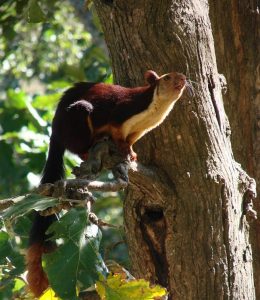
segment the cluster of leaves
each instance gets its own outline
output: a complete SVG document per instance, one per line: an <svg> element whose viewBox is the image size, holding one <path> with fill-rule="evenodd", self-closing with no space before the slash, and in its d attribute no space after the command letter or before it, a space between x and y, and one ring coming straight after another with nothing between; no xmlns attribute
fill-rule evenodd
<svg viewBox="0 0 260 300"><path fill-rule="evenodd" d="M48 232L52 234L52 239L59 242L58 248L53 252L43 256L44 269L48 276L52 290L48 290L42 295L41 299L52 299L53 290L55 294L54 299L77 300L79 292L87 288L94 287L102 299L110 300L125 299L145 300L165 296L166 290L158 286L150 287L148 282L144 280L135 280L118 264L111 269L115 274L108 275L109 271L100 253L100 245L102 234L97 225L89 223L85 208L73 208L50 226ZM1 299L9 299L13 298L15 291L20 292L19 296L21 297L21 289L25 286L21 273L24 269L23 259L20 253L13 248L10 232L0 231L0 263L6 265L3 269L4 279L1 283L0 294ZM27 196L22 196L12 200L16 203L4 211L1 216L7 226L10 221L13 225L12 227L15 231L17 227L16 221L22 222L26 222L26 216L33 210L40 211L59 204L59 198L44 197L36 194L30 194ZM23 248L27 241L23 233L25 232L14 231L15 238L19 237L20 248ZM6 260L8 257L8 265Z"/></svg>
<svg viewBox="0 0 260 300"><path fill-rule="evenodd" d="M166 296L166 290L158 285L156 286L150 287L150 283L142 279L136 280L127 281L123 278L122 274L115 274L114 276L110 275L105 279L100 278L102 279L97 282L97 289L98 293L101 297L101 299L112 300L119 300L123 299L128 300L141 300L158 299L162 299L163 296Z"/></svg>
<svg viewBox="0 0 260 300"><path fill-rule="evenodd" d="M106 276L108 270L99 252L99 247L102 235L98 226L89 223L85 208L75 208L63 215L59 220L50 226L49 231L52 235L52 239L61 241L57 250L49 254L44 255L43 259L44 267L49 279L51 285L56 294L62 299L66 299L70 300L77 299L77 291L82 287L87 288L93 285L100 275ZM0 261L4 266L3 271L2 292L0 288L1 299L11 299L10 292L14 292L15 284L24 270L24 265L23 258L19 252L14 250L12 243L12 233L8 229L8 233L4 231L0 231L1 250L0 251ZM58 205L59 201L57 198L45 197L35 194L30 194L26 196L21 196L12 200L16 203L4 211L1 215L6 227L16 228L16 221L26 220L26 216L33 211L40 211ZM20 239L15 244L22 249L28 243L27 238L23 236L18 232L13 232L14 237ZM19 286L23 287L24 284Z"/></svg>

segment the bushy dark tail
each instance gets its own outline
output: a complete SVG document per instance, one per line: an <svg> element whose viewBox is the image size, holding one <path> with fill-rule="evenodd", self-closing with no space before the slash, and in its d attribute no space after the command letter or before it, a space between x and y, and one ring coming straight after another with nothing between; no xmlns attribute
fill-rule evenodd
<svg viewBox="0 0 260 300"><path fill-rule="evenodd" d="M46 240L49 236L45 234L48 228L56 219L55 215L44 217L37 213L36 213L30 233L29 238L29 246L26 257L28 273L27 278L29 289L33 292L36 297L38 297L42 294L44 290L48 288L48 280L46 275L43 270L42 265L42 254L50 252L55 248L55 243ZM43 171L43 176L41 180L41 184L46 183L53 183L58 180L62 179L64 176L63 155L65 150L63 146L52 135L50 142L48 157Z"/></svg>
<svg viewBox="0 0 260 300"><path fill-rule="evenodd" d="M43 172L43 176L41 180L41 184L48 183L53 183L58 180L62 179L64 176L64 172L63 157L65 149L63 145L62 145L56 140L55 136L52 135L50 139L50 143L48 156Z"/></svg>

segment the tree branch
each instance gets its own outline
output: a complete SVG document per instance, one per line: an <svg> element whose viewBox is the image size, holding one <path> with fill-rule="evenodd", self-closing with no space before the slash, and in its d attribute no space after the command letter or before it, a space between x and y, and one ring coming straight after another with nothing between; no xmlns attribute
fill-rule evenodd
<svg viewBox="0 0 260 300"><path fill-rule="evenodd" d="M58 181L53 184L51 183L42 184L32 192L47 197L59 199L59 204L40 212L41 215L46 216L57 213L64 209L68 210L75 205L85 206L89 214L89 220L93 223L99 226L113 226L97 218L95 214L91 212L92 205L95 201L95 197L90 193L93 191L98 191L102 192L109 191L118 191L127 187L128 183L128 171L133 163L132 164L129 157L125 157L118 150L116 146L109 138L105 137L99 141L90 149L88 159L87 161L81 163L79 167L74 168L73 172L76 177L75 179L61 180ZM24 196L8 199L0 201L0 211L2 211L24 199ZM114 176L113 181L106 182L95 180L99 176L103 169L111 170Z"/></svg>

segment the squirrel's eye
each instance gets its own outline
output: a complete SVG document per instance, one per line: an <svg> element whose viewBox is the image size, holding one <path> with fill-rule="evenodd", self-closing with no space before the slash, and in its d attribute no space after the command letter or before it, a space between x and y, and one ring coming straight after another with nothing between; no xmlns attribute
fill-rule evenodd
<svg viewBox="0 0 260 300"><path fill-rule="evenodd" d="M172 78L168 75L167 74L164 78L165 81L167 81L171 79Z"/></svg>

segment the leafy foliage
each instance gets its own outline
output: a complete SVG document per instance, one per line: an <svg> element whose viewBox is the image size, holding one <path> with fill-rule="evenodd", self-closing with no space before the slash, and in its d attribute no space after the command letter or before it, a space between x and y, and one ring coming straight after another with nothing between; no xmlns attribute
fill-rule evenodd
<svg viewBox="0 0 260 300"><path fill-rule="evenodd" d="M99 245L101 238L101 233L97 226L93 224L88 224L88 222L85 209L72 209L57 222L52 225L49 231L54 232L54 238L61 238L63 239L62 243L56 251L45 256L46 270L52 287L58 295L63 299L74 299L76 296L76 286L81 286L87 288L94 284L100 274L106 275L108 271L99 252ZM66 289L63 288L65 284Z"/></svg>
<svg viewBox="0 0 260 300"><path fill-rule="evenodd" d="M97 289L98 293L102 300L122 300L120 299L129 300L150 300L155 298L160 299L161 297L166 295L166 290L160 286L156 286L150 287L148 282L143 279L127 281L123 279L121 274L117 274L115 275L109 275L106 280L104 278L97 282Z"/></svg>
<svg viewBox="0 0 260 300"><path fill-rule="evenodd" d="M0 299L6 300L8 299L12 299L12 296L20 289L24 287L24 282L20 279L18 277L23 271L25 267L24 262L24 258L20 253L18 248L13 246L10 236L5 231L1 230L0 233L0 279L1 277L0 286Z"/></svg>
<svg viewBox="0 0 260 300"><path fill-rule="evenodd" d="M59 246L53 253L47 254L43 257L44 266L52 287L56 294L62 299L78 299L76 291L90 287L94 284L100 274L107 275L108 270L102 258L100 250L100 243L102 235L100 229L95 225L89 224L85 208L72 209L62 217L49 228L49 232L52 233L52 239L59 240ZM4 223L0 232L0 270L1 286L0 293L1 299L12 299L16 290L19 295L26 294L25 283L20 278L24 278L25 265L24 258L21 254L28 244L28 233L31 226L31 222L27 215L34 210L41 211L59 204L59 199L50 197L46 197L36 194L31 194L11 199L16 203L3 211L0 216Z"/></svg>
<svg viewBox="0 0 260 300"><path fill-rule="evenodd" d="M52 288L61 299L78 299L76 291L82 288L87 288L94 284L100 274L107 275L108 271L99 251L99 247L102 235L100 229L95 225L89 223L85 208L71 209L71 210L50 226L49 231L52 235L52 239L60 241L58 248L52 253L44 255L43 259L44 267L49 279ZM18 221L26 224L26 220L20 217L33 210L43 210L49 207L53 207L59 203L59 199L32 194L14 199L17 203L4 211L1 215L2 220L5 222L6 228L10 227L15 231L0 231L0 266L2 266L1 283L0 296L5 291L9 293L16 288L24 289L24 284L18 286L17 277L23 273L25 268L24 259L19 250L23 248L25 243L20 242L24 239L23 235L22 224L17 228L16 224L10 224L10 220L14 222ZM27 233L31 224L24 229ZM15 241L19 236L19 241Z"/></svg>
<svg viewBox="0 0 260 300"><path fill-rule="evenodd" d="M30 195L21 196L13 199L13 201L17 201L17 202L6 210L5 209L4 213L0 215L5 219L13 219L22 216L31 212L32 210L41 211L53 206L57 205L60 201L56 198L46 197L41 196L38 194L28 194Z"/></svg>

